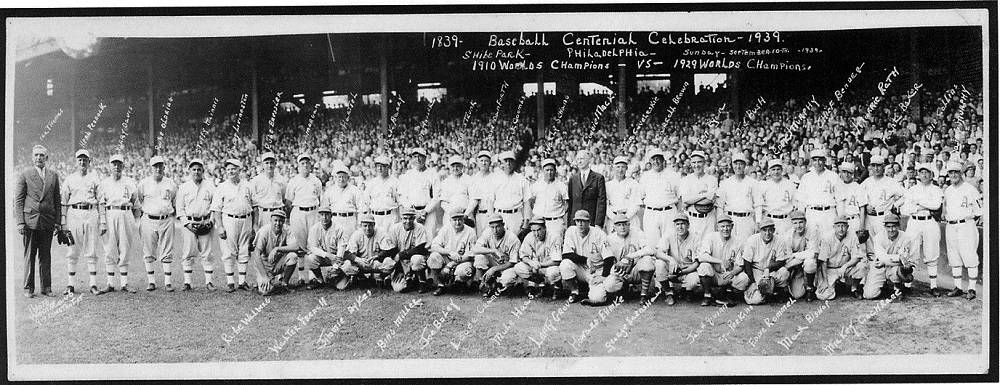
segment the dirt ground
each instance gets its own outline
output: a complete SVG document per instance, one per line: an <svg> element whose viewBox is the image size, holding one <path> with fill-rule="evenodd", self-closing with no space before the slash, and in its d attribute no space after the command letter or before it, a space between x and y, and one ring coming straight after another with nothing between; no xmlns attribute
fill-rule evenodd
<svg viewBox="0 0 1000 385"><path fill-rule="evenodd" d="M865 301L841 297L828 302L783 302L751 307L744 304L729 308L704 308L696 302L682 301L670 308L660 301L644 309L636 298L612 307L594 308L542 298L502 297L489 301L476 294L397 294L381 288L356 287L345 292L327 289L263 297L254 293L204 292L202 271L196 267L194 291L166 293L162 288L162 276L157 265L157 292L145 293L145 273L139 254L131 255L130 279L138 294L116 292L95 297L86 291L87 270L81 260L76 279L77 295L71 299L21 296L22 249L19 235L8 233L8 289L15 299L7 304L15 335L14 358L20 364L150 363L268 361L348 359L625 356L865 355L902 354L977 354L982 348L982 299L933 298L926 294L926 271L918 268L915 294L902 300ZM65 247L54 246L52 268L53 290L61 294L66 282ZM175 286L179 287L183 277L179 261L173 263ZM946 266L941 266L941 287L952 288ZM221 267L216 269L215 283L221 286L225 281ZM106 278L100 265L97 283L103 288Z"/></svg>

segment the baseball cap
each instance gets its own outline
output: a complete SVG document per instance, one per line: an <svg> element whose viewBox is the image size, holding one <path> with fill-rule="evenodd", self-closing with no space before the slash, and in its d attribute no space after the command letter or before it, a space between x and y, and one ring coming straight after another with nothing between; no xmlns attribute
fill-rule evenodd
<svg viewBox="0 0 1000 385"><path fill-rule="evenodd" d="M826 158L826 151L821 149L815 149L810 152L810 158Z"/></svg>
<svg viewBox="0 0 1000 385"><path fill-rule="evenodd" d="M79 157L83 156L89 158L90 158L90 154L88 150L84 149L79 149L81 150L76 151L75 157L79 158Z"/></svg>
<svg viewBox="0 0 1000 385"><path fill-rule="evenodd" d="M853 172L851 173L855 172L856 168L854 164L849 162L844 162L839 165L839 170L844 171Z"/></svg>
<svg viewBox="0 0 1000 385"><path fill-rule="evenodd" d="M834 221L833 223L836 224L841 223L848 224L848 221L845 215L839 215Z"/></svg>
<svg viewBox="0 0 1000 385"><path fill-rule="evenodd" d="M110 156L109 163L115 162L116 161L124 163L122 154L114 154Z"/></svg>
<svg viewBox="0 0 1000 385"><path fill-rule="evenodd" d="M934 170L930 163L918 163L916 169L919 173L919 171L925 169L929 171L934 172Z"/></svg>
<svg viewBox="0 0 1000 385"><path fill-rule="evenodd" d="M627 165L629 164L629 158L624 156L619 156L614 159L613 164L623 163Z"/></svg>
<svg viewBox="0 0 1000 385"><path fill-rule="evenodd" d="M672 222L682 221L687 222L689 223L689 219L686 213L682 212L676 214L673 219Z"/></svg>
<svg viewBox="0 0 1000 385"><path fill-rule="evenodd" d="M953 171L962 172L963 168L959 163L955 162L949 162L946 166L946 170L949 172Z"/></svg>
<svg viewBox="0 0 1000 385"><path fill-rule="evenodd" d="M188 165L189 169L192 165L197 164L204 166L204 163L202 159L198 158L194 158L189 161Z"/></svg>
<svg viewBox="0 0 1000 385"><path fill-rule="evenodd" d="M731 162L734 163L737 161L741 161L747 164L749 164L749 162L745 155L741 152L736 152L738 153L733 154L731 158Z"/></svg>
<svg viewBox="0 0 1000 385"><path fill-rule="evenodd" d="M799 210L795 210L790 213L790 218L791 220L795 220L799 219L804 220L806 219L805 213L803 211Z"/></svg>
<svg viewBox="0 0 1000 385"><path fill-rule="evenodd" d="M613 221L614 224L623 223L628 223L629 219L626 215L622 214L619 214L614 216Z"/></svg>
<svg viewBox="0 0 1000 385"><path fill-rule="evenodd" d="M32 149L32 155L40 154L45 155L47 155L47 150L44 146L40 145L34 145Z"/></svg>
<svg viewBox="0 0 1000 385"><path fill-rule="evenodd" d="M351 173L349 170L345 165L341 164L338 164L333 167L334 174L341 173L347 174L349 177Z"/></svg>
<svg viewBox="0 0 1000 385"><path fill-rule="evenodd" d="M261 161L263 161L269 159L276 160L275 154L274 153L269 151L270 152L266 152L261 155Z"/></svg>
<svg viewBox="0 0 1000 385"><path fill-rule="evenodd" d="M514 160L515 156L513 152L511 151L503 151L505 152L501 152L498 156L499 160L504 160L509 159Z"/></svg>
<svg viewBox="0 0 1000 385"><path fill-rule="evenodd" d="M410 155L414 155L418 154L426 157L428 155L427 154L426 150L421 147L416 147L412 149L411 148Z"/></svg>
<svg viewBox="0 0 1000 385"><path fill-rule="evenodd" d="M707 159L707 158L704 152L700 150L696 150L691 153L690 158L699 157L700 157L703 159Z"/></svg>
<svg viewBox="0 0 1000 385"><path fill-rule="evenodd" d="M297 161L302 161L300 160L307 159L312 160L311 156L307 153L302 153L297 157Z"/></svg>
<svg viewBox="0 0 1000 385"><path fill-rule="evenodd" d="M717 216L717 223L721 223L727 221L731 223L733 222L732 218L728 215L724 213L722 213Z"/></svg>
<svg viewBox="0 0 1000 385"><path fill-rule="evenodd" d="M554 168L556 165L556 161L553 159L549 158L542 160L541 166L543 167L548 165L552 165Z"/></svg>
<svg viewBox="0 0 1000 385"><path fill-rule="evenodd" d="M898 224L899 222L899 218L896 214L890 213L888 213L884 216L883 221L885 223L894 223Z"/></svg>
<svg viewBox="0 0 1000 385"><path fill-rule="evenodd" d="M492 154L490 151L486 150L482 150L478 152L477 157L477 158L482 157L486 157L491 159L492 161Z"/></svg>
<svg viewBox="0 0 1000 385"><path fill-rule="evenodd" d="M332 213L332 209L328 206L324 206L326 205L322 206L318 209L318 213Z"/></svg>
<svg viewBox="0 0 1000 385"><path fill-rule="evenodd" d="M274 210L270 213L272 217L277 216L284 218L286 218L286 214L285 214L284 210L278 209L280 210Z"/></svg>
<svg viewBox="0 0 1000 385"><path fill-rule="evenodd" d="M539 216L535 216L529 221L529 225L536 225L534 224L541 225L545 225L545 221L543 217Z"/></svg>
<svg viewBox="0 0 1000 385"><path fill-rule="evenodd" d="M877 164L881 165L885 164L885 159L881 156L875 155L877 156L872 156L870 160L870 164Z"/></svg>
<svg viewBox="0 0 1000 385"><path fill-rule="evenodd" d="M498 213L494 213L488 217L488 221L486 222L490 223L503 222L503 217Z"/></svg>
<svg viewBox="0 0 1000 385"><path fill-rule="evenodd" d="M375 223L374 215L370 214L363 214L361 215L360 215L359 219L361 223Z"/></svg>
<svg viewBox="0 0 1000 385"><path fill-rule="evenodd" d="M451 218L461 217L465 217L465 213L463 209L459 208L454 208L456 209L451 210L450 215Z"/></svg>
<svg viewBox="0 0 1000 385"><path fill-rule="evenodd" d="M464 165L465 161L462 157L457 155L452 155L454 156L449 157L448 161L449 165L455 164L459 164Z"/></svg>
<svg viewBox="0 0 1000 385"><path fill-rule="evenodd" d="M160 156L153 156L149 161L151 166L155 165L159 163L164 163L164 159Z"/></svg>
<svg viewBox="0 0 1000 385"><path fill-rule="evenodd" d="M391 163L390 158L386 156L382 155L383 156L377 156L374 160L375 164L377 164L390 165Z"/></svg>
<svg viewBox="0 0 1000 385"><path fill-rule="evenodd" d="M767 227L772 227L772 229L775 225L774 222L771 218L767 217L765 217L760 221L759 225L759 229L763 229Z"/></svg>
<svg viewBox="0 0 1000 385"><path fill-rule="evenodd" d="M923 156L934 155L935 153L933 149L928 147L926 147L922 149L921 154Z"/></svg>
<svg viewBox="0 0 1000 385"><path fill-rule="evenodd" d="M589 221L591 219L590 216L589 212L585 210L579 210L574 213L573 221L574 220L585 220Z"/></svg>
<svg viewBox="0 0 1000 385"><path fill-rule="evenodd" d="M410 215L416 215L416 211L413 207L409 206L405 207L404 207L400 210L400 214L401 216Z"/></svg>
<svg viewBox="0 0 1000 385"><path fill-rule="evenodd" d="M649 154L648 158L651 159L656 156L658 156L665 159L666 158L663 152L663 151L658 148L657 148L650 151Z"/></svg>
<svg viewBox="0 0 1000 385"><path fill-rule="evenodd" d="M783 169L784 165L783 162L779 159L773 159L768 161L768 169L776 167L782 167Z"/></svg>
<svg viewBox="0 0 1000 385"><path fill-rule="evenodd" d="M233 158L230 158L225 161L224 165L232 164L238 168L242 168L243 167L242 162L237 159Z"/></svg>

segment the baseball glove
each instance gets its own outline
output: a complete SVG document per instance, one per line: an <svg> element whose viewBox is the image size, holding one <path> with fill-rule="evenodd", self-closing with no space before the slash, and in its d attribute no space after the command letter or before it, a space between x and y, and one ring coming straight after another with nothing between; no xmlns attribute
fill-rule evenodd
<svg viewBox="0 0 1000 385"><path fill-rule="evenodd" d="M258 289L259 293L265 296L270 295L275 292L274 291L275 287L270 280L269 280L262 282L258 285Z"/></svg>
<svg viewBox="0 0 1000 385"><path fill-rule="evenodd" d="M761 294L762 294L766 297L772 295L774 292L774 279L768 276L761 279L757 282L758 288Z"/></svg>
<svg viewBox="0 0 1000 385"><path fill-rule="evenodd" d="M57 230L56 232L57 240L58 244L69 246L75 245L75 240L70 230L62 229L64 230Z"/></svg>
<svg viewBox="0 0 1000 385"><path fill-rule="evenodd" d="M207 222L205 223L197 224L193 224L194 228L195 235L200 236L210 233L214 226L212 222Z"/></svg>
<svg viewBox="0 0 1000 385"><path fill-rule="evenodd" d="M900 272L903 282L913 282L914 277L913 276L914 266L910 265L905 265L900 267Z"/></svg>
<svg viewBox="0 0 1000 385"><path fill-rule="evenodd" d="M859 243L863 244L866 243L870 236L869 231L867 230L858 230L856 232L859 242Z"/></svg>

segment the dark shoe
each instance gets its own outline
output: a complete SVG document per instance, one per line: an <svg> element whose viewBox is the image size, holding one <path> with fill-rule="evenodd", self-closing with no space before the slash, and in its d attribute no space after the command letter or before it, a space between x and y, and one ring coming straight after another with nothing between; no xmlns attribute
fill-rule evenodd
<svg viewBox="0 0 1000 385"><path fill-rule="evenodd" d="M971 300L975 299L976 297L976 293L974 289L970 289L966 294L966 299Z"/></svg>
<svg viewBox="0 0 1000 385"><path fill-rule="evenodd" d="M438 286L434 291L432 294L434 296L439 296L445 293L445 287L443 286Z"/></svg>
<svg viewBox="0 0 1000 385"><path fill-rule="evenodd" d="M155 290L156 288L155 284L153 283L149 283L146 290L147 291L151 292Z"/></svg>
<svg viewBox="0 0 1000 385"><path fill-rule="evenodd" d="M648 301L649 301L653 298L652 295L648 294L642 294L640 297L640 304L644 304Z"/></svg>
<svg viewBox="0 0 1000 385"><path fill-rule="evenodd" d="M75 290L73 286L67 286L66 290L63 293L64 296L68 295L75 294Z"/></svg>
<svg viewBox="0 0 1000 385"><path fill-rule="evenodd" d="M138 292L134 289L126 285L120 288L123 293L124 293L134 294ZM109 287L110 290L113 291L114 290Z"/></svg>
<svg viewBox="0 0 1000 385"><path fill-rule="evenodd" d="M708 297L703 297L702 302L701 300L700 306L706 307L708 306L712 306L714 301L712 298Z"/></svg>
<svg viewBox="0 0 1000 385"><path fill-rule="evenodd" d="M570 303L576 303L580 301L579 294L577 293L571 293L569 296L567 301Z"/></svg>
<svg viewBox="0 0 1000 385"><path fill-rule="evenodd" d="M603 302L599 302L593 301L588 298L589 299L583 299L580 303L585 306L593 307L597 307L606 305L607 303Z"/></svg>
<svg viewBox="0 0 1000 385"><path fill-rule="evenodd" d="M101 290L100 289L100 294L104 294L112 292L116 291L115 290L115 288L110 285L107 286L107 287Z"/></svg>
<svg viewBox="0 0 1000 385"><path fill-rule="evenodd" d="M863 299L863 292L862 294L861 290L853 289L852 292L854 297L859 300Z"/></svg>
<svg viewBox="0 0 1000 385"><path fill-rule="evenodd" d="M930 290L930 294L935 297L940 297L946 295L947 293L946 291L940 288L935 287Z"/></svg>
<svg viewBox="0 0 1000 385"><path fill-rule="evenodd" d="M230 283L226 286L225 292L230 293L232 293L236 291L236 287L234 284Z"/></svg>
<svg viewBox="0 0 1000 385"><path fill-rule="evenodd" d="M54 297L57 296L50 291L46 291L39 293L43 296L50 297Z"/></svg>
<svg viewBox="0 0 1000 385"><path fill-rule="evenodd" d="M173 286L171 284L167 284L165 287L165 290L168 292L173 292L174 290Z"/></svg>
<svg viewBox="0 0 1000 385"><path fill-rule="evenodd" d="M952 290L946 294L949 297L959 297L964 295L965 294L962 290L957 287Z"/></svg>
<svg viewBox="0 0 1000 385"><path fill-rule="evenodd" d="M215 291L216 289L215 285L211 282L208 282L205 287L207 291Z"/></svg>
<svg viewBox="0 0 1000 385"><path fill-rule="evenodd" d="M324 283L316 279L312 279L306 286L305 289L308 290L314 290L322 287Z"/></svg>
<svg viewBox="0 0 1000 385"><path fill-rule="evenodd" d="M816 300L815 293L815 288L807 285L806 289L805 298L806 302L812 302Z"/></svg>
<svg viewBox="0 0 1000 385"><path fill-rule="evenodd" d="M246 282L243 283L238 285L236 288L240 290L249 291L251 290L249 286Z"/></svg>
<svg viewBox="0 0 1000 385"><path fill-rule="evenodd" d="M432 286L428 283L426 282L422 282L418 291L418 294L424 294L431 291L432 290Z"/></svg>
<svg viewBox="0 0 1000 385"><path fill-rule="evenodd" d="M673 292L670 292L666 294L665 299L667 306L673 306L676 302Z"/></svg>
<svg viewBox="0 0 1000 385"><path fill-rule="evenodd" d="M191 285L188 283L184 283L182 287L181 291L191 291L192 289Z"/></svg>
<svg viewBox="0 0 1000 385"><path fill-rule="evenodd" d="M90 288L90 292L94 295L98 295L102 294L100 290L96 287L98 286L91 286Z"/></svg>

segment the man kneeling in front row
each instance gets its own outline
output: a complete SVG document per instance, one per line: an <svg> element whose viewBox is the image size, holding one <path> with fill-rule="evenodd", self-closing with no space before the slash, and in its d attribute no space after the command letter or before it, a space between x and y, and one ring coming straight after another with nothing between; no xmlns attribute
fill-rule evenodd
<svg viewBox="0 0 1000 385"><path fill-rule="evenodd" d="M252 257L256 272L256 281L258 285L258 291L263 295L270 295L282 291L290 290L288 284L289 280L295 271L298 258L299 246L289 227L285 226L286 214L281 210L272 211L270 224L266 225L259 229L255 237L255 243Z"/></svg>
<svg viewBox="0 0 1000 385"><path fill-rule="evenodd" d="M877 233L873 238L874 258L869 267L864 286L863 295L864 299L876 299L884 293L884 285L890 281L897 296L901 296L904 288L904 284L913 281L913 273L915 262L911 255L911 237L899 229L899 216L890 213L885 215L883 222L886 231Z"/></svg>
<svg viewBox="0 0 1000 385"><path fill-rule="evenodd" d="M328 206L319 207L320 220L309 229L307 242L308 252L305 258L306 265L315 277L306 288L310 290L318 288L330 282L335 282L340 278L348 278L342 268L350 266L350 262L345 261L344 257L347 243L347 235L343 229L332 222L332 209ZM325 275L323 267L327 267Z"/></svg>

